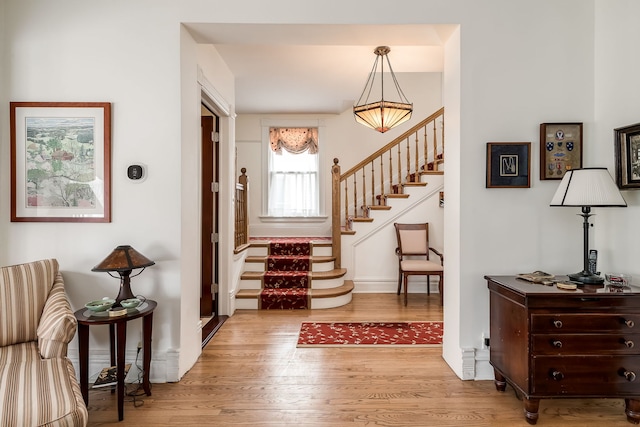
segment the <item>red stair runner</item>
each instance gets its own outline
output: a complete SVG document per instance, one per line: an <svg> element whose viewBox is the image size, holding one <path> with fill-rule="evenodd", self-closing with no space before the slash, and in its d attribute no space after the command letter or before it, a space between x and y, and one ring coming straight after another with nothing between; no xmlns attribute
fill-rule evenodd
<svg viewBox="0 0 640 427"><path fill-rule="evenodd" d="M267 262L267 271L310 271L310 262L311 258L307 256L273 255L275 256L269 256Z"/></svg>
<svg viewBox="0 0 640 427"><path fill-rule="evenodd" d="M308 293L310 286L310 278L311 260L310 256L311 244L308 240L298 239L287 239L285 240L271 240L269 247L269 255L267 259L266 271L263 277L262 289L260 297L260 309L310 309L310 297Z"/></svg>

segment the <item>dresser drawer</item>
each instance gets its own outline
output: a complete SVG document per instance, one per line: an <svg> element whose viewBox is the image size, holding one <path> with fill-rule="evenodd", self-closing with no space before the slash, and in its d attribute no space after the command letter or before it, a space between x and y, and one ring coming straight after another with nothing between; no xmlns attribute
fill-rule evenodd
<svg viewBox="0 0 640 427"><path fill-rule="evenodd" d="M566 356L577 355L636 355L640 354L640 334L567 334L558 333L554 334L534 334L532 337L531 348L532 355L562 355Z"/></svg>
<svg viewBox="0 0 640 427"><path fill-rule="evenodd" d="M622 333L627 332L636 332L640 333L640 314L636 313L601 314L577 313L573 313L541 314L535 313L531 315L531 333L576 332L608 332L613 331Z"/></svg>
<svg viewBox="0 0 640 427"><path fill-rule="evenodd" d="M532 357L533 381L531 387L532 394L540 396L560 396L564 395L579 396L590 396L611 397L616 396L625 397L640 396L640 356L544 356Z"/></svg>

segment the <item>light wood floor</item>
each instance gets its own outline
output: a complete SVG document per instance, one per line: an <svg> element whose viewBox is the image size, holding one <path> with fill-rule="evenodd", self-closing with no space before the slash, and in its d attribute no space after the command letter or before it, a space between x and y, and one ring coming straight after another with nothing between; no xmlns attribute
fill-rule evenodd
<svg viewBox="0 0 640 427"><path fill-rule="evenodd" d="M138 398L143 404L136 407L132 401L125 401L125 421L117 422L116 396L107 390L90 390L89 426L313 426L526 426L521 404L509 386L506 393L497 392L492 381L460 381L441 357L441 348L295 348L301 321L403 321L442 320L443 314L436 295L410 295L407 308L395 294L355 294L351 304L337 309L310 311L239 311L226 322L205 348L198 362L178 383L153 384L152 395ZM541 401L538 426L612 427L629 425L624 414L622 399L560 399Z"/></svg>

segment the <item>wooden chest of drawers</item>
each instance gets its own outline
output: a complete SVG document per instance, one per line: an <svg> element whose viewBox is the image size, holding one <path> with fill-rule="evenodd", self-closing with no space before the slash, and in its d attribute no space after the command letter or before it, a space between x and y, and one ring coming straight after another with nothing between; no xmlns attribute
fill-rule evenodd
<svg viewBox="0 0 640 427"><path fill-rule="evenodd" d="M551 398L625 398L625 412L629 422L640 423L640 287L613 288L603 285L584 285L575 290L562 290L555 287L529 283L512 276L486 276L490 293L490 361L494 369L496 389L504 391L508 382L522 397L526 419L531 425L537 422L540 399Z"/></svg>

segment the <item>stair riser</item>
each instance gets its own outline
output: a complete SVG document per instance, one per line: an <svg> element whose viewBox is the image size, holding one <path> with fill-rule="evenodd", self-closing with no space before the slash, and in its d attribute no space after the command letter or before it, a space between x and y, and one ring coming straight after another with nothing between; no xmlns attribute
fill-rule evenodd
<svg viewBox="0 0 640 427"><path fill-rule="evenodd" d="M340 307L346 305L350 303L352 299L352 292L344 295L336 297L328 298L316 298L311 300L311 309L324 309Z"/></svg>
<svg viewBox="0 0 640 427"><path fill-rule="evenodd" d="M242 279L240 282L240 288L238 289L260 289L262 288L262 284L261 280L252 280Z"/></svg>
<svg viewBox="0 0 640 427"><path fill-rule="evenodd" d="M334 269L334 262L332 261L330 262L316 262L312 263L312 272L323 272L330 271Z"/></svg>
<svg viewBox="0 0 640 427"><path fill-rule="evenodd" d="M313 279L311 282L311 289L329 289L339 287L345 282L343 276L338 278L326 279Z"/></svg>
<svg viewBox="0 0 640 427"><path fill-rule="evenodd" d="M258 300L257 298L247 299L249 298L246 298L242 299L236 299L235 304L235 308L238 309L258 310Z"/></svg>
<svg viewBox="0 0 640 427"><path fill-rule="evenodd" d="M318 246L314 245L313 247L312 245L312 255L315 256L331 256L332 254L332 247L330 246Z"/></svg>
<svg viewBox="0 0 640 427"><path fill-rule="evenodd" d="M267 256L268 254L268 249L269 248L260 246L261 247L251 246L250 246L248 250L248 256Z"/></svg>

